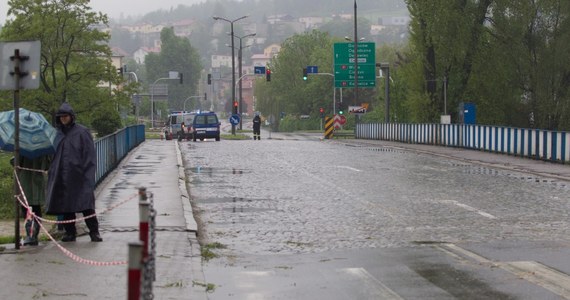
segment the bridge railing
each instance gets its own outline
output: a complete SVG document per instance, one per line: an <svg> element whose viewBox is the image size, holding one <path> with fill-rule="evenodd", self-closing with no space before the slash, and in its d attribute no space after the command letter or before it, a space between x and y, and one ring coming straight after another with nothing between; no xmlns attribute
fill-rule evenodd
<svg viewBox="0 0 570 300"><path fill-rule="evenodd" d="M512 155L561 163L570 163L570 133L568 132L494 126L462 124L414 124L392 123L361 123L356 125L355 138L360 139L369 139L393 141L418 144L425 144L464 148Z"/></svg>
<svg viewBox="0 0 570 300"><path fill-rule="evenodd" d="M95 144L97 159L96 183L99 184L121 161L129 152L145 140L145 129L144 125L134 125L119 130L112 134L103 137L96 140Z"/></svg>

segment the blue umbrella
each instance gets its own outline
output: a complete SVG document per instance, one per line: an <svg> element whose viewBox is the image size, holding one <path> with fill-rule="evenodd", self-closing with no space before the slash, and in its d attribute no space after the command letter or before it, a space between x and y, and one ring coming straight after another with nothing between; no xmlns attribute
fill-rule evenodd
<svg viewBox="0 0 570 300"><path fill-rule="evenodd" d="M30 111L20 108L19 112L20 116L20 134L19 139L20 155L32 159L41 156L55 153L58 141L57 137L57 130L53 127L49 123L42 114ZM14 151L15 137L15 115L14 110L8 111L0 112L0 149L7 151Z"/></svg>

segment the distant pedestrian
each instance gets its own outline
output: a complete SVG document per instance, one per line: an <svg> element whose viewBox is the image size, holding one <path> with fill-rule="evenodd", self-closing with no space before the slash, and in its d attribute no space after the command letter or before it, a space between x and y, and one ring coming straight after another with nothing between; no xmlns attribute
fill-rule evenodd
<svg viewBox="0 0 570 300"><path fill-rule="evenodd" d="M89 233L92 242L101 242L98 220L95 214L95 198L94 193L96 169L96 153L93 138L89 130L85 127L76 123L76 116L71 106L66 102L61 105L56 115L56 124L58 128L58 137L61 138L48 173L48 189L46 201L46 213L54 215L62 215L65 221L75 220L76 213L80 212L85 216L94 215L85 220ZM65 231L62 242L75 242L77 233L74 221L64 224Z"/></svg>
<svg viewBox="0 0 570 300"><path fill-rule="evenodd" d="M261 119L258 112L256 112L254 117L253 120L253 134L254 140L261 140L260 135Z"/></svg>

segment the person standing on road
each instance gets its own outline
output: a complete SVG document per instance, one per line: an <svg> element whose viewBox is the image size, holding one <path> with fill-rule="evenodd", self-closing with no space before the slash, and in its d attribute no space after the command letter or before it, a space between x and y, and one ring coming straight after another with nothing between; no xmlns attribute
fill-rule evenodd
<svg viewBox="0 0 570 300"><path fill-rule="evenodd" d="M71 106L66 101L60 107L56 115L56 124L58 128L58 138L61 138L48 173L48 182L46 202L46 214L63 215L64 221L71 221L63 224L65 232L62 241L67 242L75 241L77 233L75 223L76 213L81 212L85 217L92 216L85 220L89 233L92 242L101 242L98 220L95 214L95 198L94 193L96 169L96 153L93 138L89 130L85 127L75 122L75 114Z"/></svg>
<svg viewBox="0 0 570 300"><path fill-rule="evenodd" d="M253 120L253 132L254 140L260 140L260 133L261 119L258 112L256 112L254 117Z"/></svg>

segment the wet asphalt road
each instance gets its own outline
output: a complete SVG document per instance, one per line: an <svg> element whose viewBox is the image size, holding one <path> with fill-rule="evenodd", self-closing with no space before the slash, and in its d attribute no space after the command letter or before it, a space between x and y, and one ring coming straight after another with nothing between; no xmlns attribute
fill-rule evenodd
<svg viewBox="0 0 570 300"><path fill-rule="evenodd" d="M340 141L322 141L312 136L272 134L272 139L263 131L261 141L227 141L182 142L180 146L203 245L216 242L228 248L212 250L221 256L203 264L206 281L216 285L216 290L207 296L211 299L570 299L570 275L569 200L570 182L393 148Z"/></svg>

